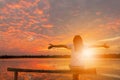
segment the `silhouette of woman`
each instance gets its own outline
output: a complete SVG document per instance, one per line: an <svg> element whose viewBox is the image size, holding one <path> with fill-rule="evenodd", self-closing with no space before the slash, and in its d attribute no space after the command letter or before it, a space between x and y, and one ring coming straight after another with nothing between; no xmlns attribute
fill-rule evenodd
<svg viewBox="0 0 120 80"><path fill-rule="evenodd" d="M80 61L80 57L84 46L83 43L82 37L79 35L75 35L73 39L73 45L56 45L50 44L48 48L49 49L53 48L54 47L59 48L63 47L61 48L66 48L71 50L72 51L70 63L70 68L72 72L73 70L73 80L80 80L78 79L79 77L78 78L79 74L77 73L75 73L79 70L80 70L84 68L84 64L83 63L85 62ZM105 45L94 45L89 47L101 47L110 48L108 46L104 44Z"/></svg>

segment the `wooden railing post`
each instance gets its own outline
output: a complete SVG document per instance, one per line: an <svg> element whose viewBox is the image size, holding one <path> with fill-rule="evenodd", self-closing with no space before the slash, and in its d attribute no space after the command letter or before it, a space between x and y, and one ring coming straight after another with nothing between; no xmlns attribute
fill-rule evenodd
<svg viewBox="0 0 120 80"><path fill-rule="evenodd" d="M14 73L14 80L18 80L18 72L16 70Z"/></svg>

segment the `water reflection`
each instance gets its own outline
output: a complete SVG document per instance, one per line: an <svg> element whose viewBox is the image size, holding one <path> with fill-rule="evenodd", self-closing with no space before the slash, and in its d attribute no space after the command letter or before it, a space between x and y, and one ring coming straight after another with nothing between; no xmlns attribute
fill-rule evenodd
<svg viewBox="0 0 120 80"><path fill-rule="evenodd" d="M14 59L10 59L12 60L6 59L8 60L0 60L0 79L3 80L13 80L13 73L7 71L7 67L21 68L38 69L56 69L54 70L59 69L69 69L69 59L65 60L67 59L16 59L18 60ZM95 75L84 75L80 76L81 79L79 80L107 80L105 79L114 80L120 80L119 76L120 72L120 63L119 65L120 60L114 59L101 59L97 60L98 64L96 65L97 69L97 73L99 74ZM67 74L63 75L65 74L48 74L32 73L20 73L19 75L19 79L22 80L72 80L72 75ZM113 78L112 75L113 74L115 75ZM111 75L111 78L110 76L106 76L109 75ZM107 74L107 75L103 75L103 74ZM118 77L115 77L116 75Z"/></svg>

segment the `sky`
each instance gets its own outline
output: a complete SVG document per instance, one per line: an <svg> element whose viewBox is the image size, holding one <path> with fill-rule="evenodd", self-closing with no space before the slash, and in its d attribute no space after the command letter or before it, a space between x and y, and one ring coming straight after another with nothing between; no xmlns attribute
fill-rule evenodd
<svg viewBox="0 0 120 80"><path fill-rule="evenodd" d="M72 38L76 35L81 35L83 39L85 44L89 44L98 43L98 44L102 43L106 43L112 47L106 51L111 52L118 52L119 54L120 44L120 14L120 0L0 0L0 55L6 54L16 54L24 52L39 53L40 51L44 51L47 50L47 47L49 43L58 44L68 44L72 43Z"/></svg>

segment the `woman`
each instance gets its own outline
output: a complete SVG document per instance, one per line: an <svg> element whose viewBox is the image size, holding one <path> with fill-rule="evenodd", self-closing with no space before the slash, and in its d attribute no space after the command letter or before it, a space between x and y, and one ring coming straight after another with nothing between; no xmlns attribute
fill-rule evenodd
<svg viewBox="0 0 120 80"><path fill-rule="evenodd" d="M69 46L71 45L67 46L69 45L57 45L49 44L51 45L47 48L50 49L54 47L59 48L66 48L71 50L72 52L71 57L70 68L72 72L73 70L73 80L80 80L78 79L79 77L78 78L79 74L78 75L77 71L82 70L85 66L84 67L84 62L80 60L81 56L84 46L83 41L80 35L76 35L75 37L74 35L73 41L73 45ZM104 44L105 45L99 45L89 46L92 47L101 47L110 48L108 46Z"/></svg>

